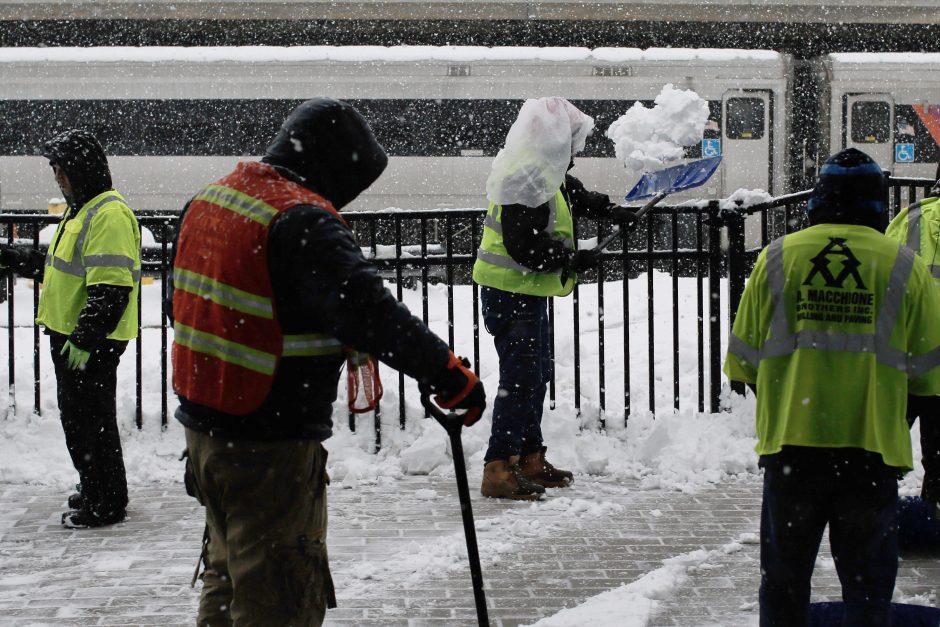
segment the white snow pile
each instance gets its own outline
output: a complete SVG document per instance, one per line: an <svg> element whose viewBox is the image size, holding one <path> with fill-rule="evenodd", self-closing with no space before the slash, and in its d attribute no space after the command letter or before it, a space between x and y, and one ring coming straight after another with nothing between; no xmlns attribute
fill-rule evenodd
<svg viewBox="0 0 940 627"><path fill-rule="evenodd" d="M692 145L702 140L709 113L708 103L693 91L674 88L673 84L667 84L655 99L653 108L648 108L638 101L622 116L612 123L605 135L615 143L615 155L629 171L656 171L664 168L670 163L682 158L684 147Z"/></svg>

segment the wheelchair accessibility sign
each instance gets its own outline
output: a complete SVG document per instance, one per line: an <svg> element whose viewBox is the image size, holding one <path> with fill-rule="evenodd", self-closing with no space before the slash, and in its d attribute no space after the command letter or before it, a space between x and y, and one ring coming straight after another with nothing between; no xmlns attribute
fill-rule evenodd
<svg viewBox="0 0 940 627"><path fill-rule="evenodd" d="M705 158L717 157L721 155L721 139L702 139L702 157Z"/></svg>
<svg viewBox="0 0 940 627"><path fill-rule="evenodd" d="M914 143L898 143L895 147L895 162L902 163L910 163L914 162L915 156Z"/></svg>

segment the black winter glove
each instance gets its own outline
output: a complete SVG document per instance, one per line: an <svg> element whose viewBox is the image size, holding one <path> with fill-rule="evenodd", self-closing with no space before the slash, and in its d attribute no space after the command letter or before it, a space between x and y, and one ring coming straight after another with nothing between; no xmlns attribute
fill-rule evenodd
<svg viewBox="0 0 940 627"><path fill-rule="evenodd" d="M434 400L441 407L447 409L463 409L468 410L463 415L463 424L469 427L478 421L486 407L486 397L482 383L471 369L469 360L465 358L459 358L451 352L446 367L427 384L419 384L419 388L422 394L435 394Z"/></svg>
<svg viewBox="0 0 940 627"><path fill-rule="evenodd" d="M576 273L582 272L597 266L599 262L599 252L592 249L575 250L568 262L567 268Z"/></svg>
<svg viewBox="0 0 940 627"><path fill-rule="evenodd" d="M637 220L635 212L630 208L614 204L611 204L609 208L609 213L611 220L619 226L621 230L626 230L631 228L636 224Z"/></svg>

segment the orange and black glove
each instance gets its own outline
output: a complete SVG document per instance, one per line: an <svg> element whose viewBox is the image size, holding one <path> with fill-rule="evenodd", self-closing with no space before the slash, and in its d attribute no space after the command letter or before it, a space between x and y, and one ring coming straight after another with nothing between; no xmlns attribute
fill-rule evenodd
<svg viewBox="0 0 940 627"><path fill-rule="evenodd" d="M422 391L435 394L434 399L438 406L445 409L464 409L463 424L469 427L479 420L486 407L486 398L483 384L470 368L471 364L468 359L457 357L454 353L450 352L448 361L444 369L430 381L427 386L422 386Z"/></svg>

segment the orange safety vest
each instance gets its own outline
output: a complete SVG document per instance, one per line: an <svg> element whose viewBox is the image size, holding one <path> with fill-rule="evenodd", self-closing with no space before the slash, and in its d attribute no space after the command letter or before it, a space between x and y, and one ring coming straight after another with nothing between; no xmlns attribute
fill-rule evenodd
<svg viewBox="0 0 940 627"><path fill-rule="evenodd" d="M277 320L267 254L269 229L284 210L300 204L319 206L344 221L328 201L302 186L281 176L272 166L259 162L240 162L233 172L199 192L189 204L179 232L173 275L174 342L172 352L174 392L192 402L229 414L245 415L257 409L268 396L282 356L315 356L343 354L338 340L322 334L284 336Z"/></svg>

